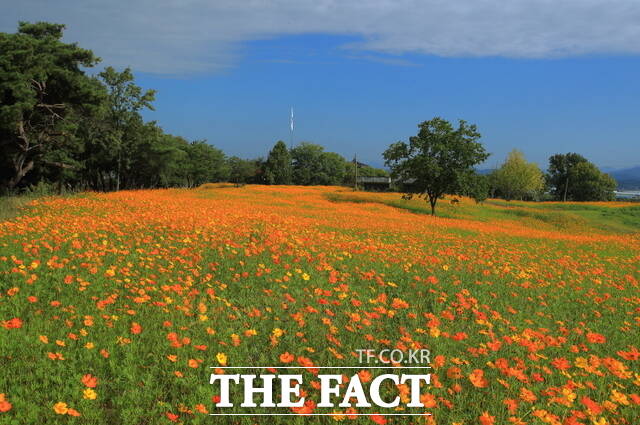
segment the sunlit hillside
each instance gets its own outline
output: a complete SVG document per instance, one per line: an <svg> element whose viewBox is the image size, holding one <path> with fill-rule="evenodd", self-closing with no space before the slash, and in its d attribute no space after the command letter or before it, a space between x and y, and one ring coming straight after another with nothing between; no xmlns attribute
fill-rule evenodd
<svg viewBox="0 0 640 425"><path fill-rule="evenodd" d="M0 365L13 372L0 374L1 403L12 403L0 422L62 424L277 423L277 417L212 417L218 389L209 384L209 373L224 373L220 366L306 366L306 406L285 411L302 415L319 412L315 378L318 366L359 366L356 349L427 348L431 351L432 383L421 388L424 408L410 410L431 416L383 417L365 408L335 408L312 422L464 424L634 425L640 423L640 205L629 203L532 203L489 200L479 206L469 199L441 199L434 218L423 200L404 201L396 193L368 193L333 187L205 185L198 189L138 190L39 199L0 224ZM281 417L282 423L311 423L311 418ZM387 394L407 392L407 388L386 388Z"/></svg>

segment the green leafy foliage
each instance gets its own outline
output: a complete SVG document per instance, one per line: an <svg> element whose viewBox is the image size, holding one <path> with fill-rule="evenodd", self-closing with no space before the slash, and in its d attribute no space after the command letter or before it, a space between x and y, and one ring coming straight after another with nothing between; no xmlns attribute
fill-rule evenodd
<svg viewBox="0 0 640 425"><path fill-rule="evenodd" d="M476 203L482 203L487 199L489 194L490 186L489 176L473 173L467 180L465 194L475 200Z"/></svg>
<svg viewBox="0 0 640 425"><path fill-rule="evenodd" d="M254 161L242 159L233 155L228 161L229 169L229 180L239 186L252 181L250 180L260 173L259 169L261 161Z"/></svg>
<svg viewBox="0 0 640 425"><path fill-rule="evenodd" d="M343 181L346 171L346 161L341 155L331 152L325 152L322 146L315 144L303 142L291 150L292 163L293 169L293 180L294 184L303 185L338 185Z"/></svg>
<svg viewBox="0 0 640 425"><path fill-rule="evenodd" d="M291 156L287 147L283 141L278 141L269 153L264 169L265 181L269 184L282 185L291 184L292 180L292 171Z"/></svg>
<svg viewBox="0 0 640 425"><path fill-rule="evenodd" d="M16 34L0 33L0 192L24 191L40 182L50 184L60 192L67 188L113 190L152 187L191 186L229 179L229 165L223 152L203 141L189 142L182 138L165 133L156 122L144 122L140 113L145 109L153 109L155 90L145 90L136 84L132 71L127 68L120 72L108 66L95 77L88 76L83 69L94 66L98 61L91 51L62 42L64 25L40 22L35 24L21 23Z"/></svg>
<svg viewBox="0 0 640 425"><path fill-rule="evenodd" d="M550 187L552 196L557 200L568 201L610 201L615 199L614 192L617 186L615 179L609 175L602 172L592 163L582 156L576 153L555 154L549 158L549 166L547 180Z"/></svg>
<svg viewBox="0 0 640 425"><path fill-rule="evenodd" d="M0 179L9 190L13 189L30 173L36 175L49 174L54 167L59 175L63 173L59 170L75 168L77 164L70 160L68 153L82 149L82 145L75 134L83 114L89 112L103 101L105 91L95 80L85 75L80 67L91 67L99 61L91 51L61 41L64 25L40 22L35 24L21 22L16 34L0 33L0 144L1 156Z"/></svg>
<svg viewBox="0 0 640 425"><path fill-rule="evenodd" d="M409 137L409 143L400 141L391 145L383 154L387 166L391 168L393 178L400 182L406 197L410 198L415 195L426 198L431 206L431 212L434 216L437 200L446 194L463 194L470 178L475 174L473 167L482 162L490 155L485 150L481 143L476 141L481 137L475 125L468 125L464 120L460 120L457 130L451 123L441 118L437 117L429 121L425 121L418 125L419 129L417 136Z"/></svg>
<svg viewBox="0 0 640 425"><path fill-rule="evenodd" d="M493 172L493 179L496 191L506 200L511 200L515 199L522 200L534 200L538 199L543 190L545 185L544 174L536 164L531 162L527 162L522 152L514 149L509 154L506 160L501 167Z"/></svg>

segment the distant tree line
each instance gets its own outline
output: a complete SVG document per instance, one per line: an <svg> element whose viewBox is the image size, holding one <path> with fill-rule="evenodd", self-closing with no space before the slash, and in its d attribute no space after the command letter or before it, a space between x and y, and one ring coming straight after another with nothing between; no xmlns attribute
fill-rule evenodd
<svg viewBox="0 0 640 425"><path fill-rule="evenodd" d="M599 170L596 166L580 155L575 153L557 154L550 157L548 173L544 174L536 164L526 161L523 153L517 150L512 151L500 167L488 174L479 174L475 167L490 157L479 140L481 136L476 127L460 119L457 128L444 119L437 117L418 125L419 131L406 142L400 141L390 145L383 155L392 177L406 198L421 197L428 202L434 216L438 200L447 195L465 195L473 198L479 203L490 197L499 197L509 200L603 201L615 200L614 191L617 185L615 179Z"/></svg>
<svg viewBox="0 0 640 425"><path fill-rule="evenodd" d="M171 187L195 187L207 182L229 181L238 184L355 185L355 171L360 176L388 176L387 171L347 160L337 153L325 151L322 146L306 142L290 148L282 141L276 142L266 158L248 159L230 157L204 140L189 141L181 137L165 133L156 121L144 122L141 111L152 108L156 91L143 89L136 85L130 68L118 71L109 66L95 76L84 72L100 61L91 51L62 41L64 25L41 22L33 24L21 22L16 33L0 33L0 192L15 192L40 184L62 188L102 190ZM418 134L405 142L393 143L383 155L394 182L408 196L422 196L429 202L434 213L437 201L446 194L468 195L481 202L489 196L523 200L553 199L567 201L612 200L616 181L578 153L552 155L547 175L536 165L527 161L521 152L513 151L499 168L488 175L479 175L474 168L488 158L476 127L460 120L457 127L439 117L419 124Z"/></svg>
<svg viewBox="0 0 640 425"><path fill-rule="evenodd" d="M576 153L556 154L550 157L548 170L546 174L534 163L526 161L522 152L514 150L508 156L504 163L498 168L486 176L491 197L498 197L508 200L526 200L535 201L542 200L565 201L610 201L615 199L614 192L617 186L615 179L608 174L602 172L592 163L582 156Z"/></svg>
<svg viewBox="0 0 640 425"><path fill-rule="evenodd" d="M90 51L62 41L64 25L41 22L35 24L21 22L16 33L0 33L0 192L14 192L42 183L59 188L88 189L105 191L125 189L166 187L194 187L207 182L231 181L237 183L324 185L351 184L353 164L334 152L325 152L322 146L305 142L289 150L283 142L277 142L266 160L230 157L204 140L189 141L181 137L165 133L156 121L145 122L140 114L144 109L152 109L156 91L143 89L136 85L130 68L120 71L107 67L96 75L89 75L83 70L95 66L100 60ZM384 170L362 167L359 174L387 175Z"/></svg>

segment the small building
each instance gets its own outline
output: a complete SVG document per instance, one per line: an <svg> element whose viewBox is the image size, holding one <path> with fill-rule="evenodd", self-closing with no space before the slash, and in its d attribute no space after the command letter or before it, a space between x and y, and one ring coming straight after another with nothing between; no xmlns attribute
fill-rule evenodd
<svg viewBox="0 0 640 425"><path fill-rule="evenodd" d="M358 188L366 190L377 191L386 191L390 190L391 186L391 177L375 177L357 176L357 184Z"/></svg>

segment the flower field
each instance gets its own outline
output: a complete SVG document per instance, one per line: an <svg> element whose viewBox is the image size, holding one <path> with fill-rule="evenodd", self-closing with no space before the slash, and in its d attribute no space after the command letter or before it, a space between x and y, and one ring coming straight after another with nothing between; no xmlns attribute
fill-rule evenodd
<svg viewBox="0 0 640 425"><path fill-rule="evenodd" d="M0 424L84 424L335 423L401 423L463 425L535 424L568 425L640 425L640 207L630 204L538 204L489 202L479 206L464 198L458 207L441 200L442 218L422 214L425 202L400 200L399 194L372 194L327 187L209 186L191 190L128 191L37 200L23 213L0 224ZM420 349L431 350L431 385L422 387L423 410L410 410L431 415L385 416L374 410L335 407L331 416L303 416L319 412L315 378L319 366L361 366L355 349ZM287 417L215 416L216 388L209 384L210 373L230 373L224 366L303 366L307 403ZM406 386L385 389L408 398ZM362 364L361 380L371 380L370 371Z"/></svg>

